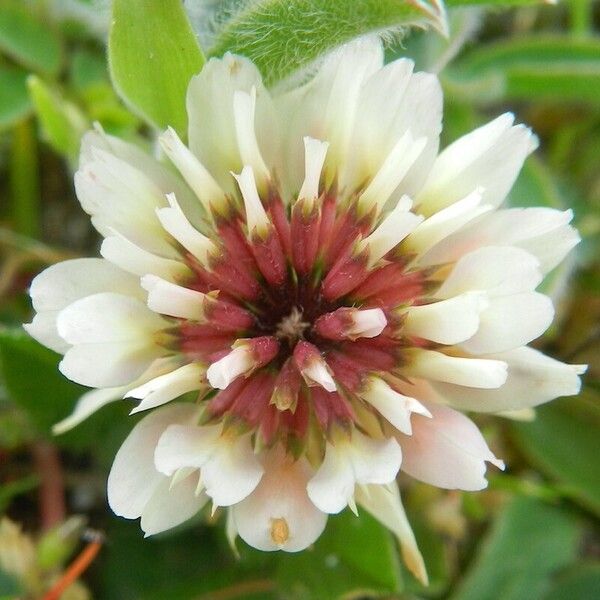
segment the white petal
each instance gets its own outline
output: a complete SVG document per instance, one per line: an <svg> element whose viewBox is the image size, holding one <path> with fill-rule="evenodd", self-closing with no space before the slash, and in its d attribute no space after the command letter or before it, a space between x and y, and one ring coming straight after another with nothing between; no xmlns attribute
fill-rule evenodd
<svg viewBox="0 0 600 600"><path fill-rule="evenodd" d="M233 101L234 120L235 124L237 142L242 163L251 167L256 177L259 187L262 189L270 179L269 170L264 161L258 144L254 127L256 104L256 87L252 86L250 93L239 91L234 92Z"/></svg>
<svg viewBox="0 0 600 600"><path fill-rule="evenodd" d="M113 511L118 515L127 518L136 518L140 516L157 487L166 478L154 467L154 449L163 431L170 425L176 423L187 423L193 421L199 412L196 405L179 403L150 413L135 426L118 451L112 466L108 479L108 501Z"/></svg>
<svg viewBox="0 0 600 600"><path fill-rule="evenodd" d="M411 414L415 413L430 417L429 411L419 402L414 398L400 394L394 390L384 381L377 377L370 377L365 390L359 393L360 397L368 402L386 419L396 428L406 434L410 435L412 430L411 423Z"/></svg>
<svg viewBox="0 0 600 600"><path fill-rule="evenodd" d="M116 231L147 251L172 256L173 250L168 242L166 234L155 215L155 209L166 205L164 192L142 172L106 151L94 147L92 151L92 160L86 163L75 175L75 188L82 207L92 218L92 222L98 231L104 236L110 235L112 231Z"/></svg>
<svg viewBox="0 0 600 600"><path fill-rule="evenodd" d="M504 362L508 365L508 376L505 384L497 390L477 390L455 385L436 383L434 387L450 405L459 409L483 412L496 412L536 406L557 397L575 395L579 392L581 385L579 377L582 371L579 366L566 364L551 358L534 349L524 347L497 354L487 355L487 357Z"/></svg>
<svg viewBox="0 0 600 600"><path fill-rule="evenodd" d="M338 513L352 501L356 483L389 483L394 480L398 472L402 458L401 450L395 439L376 440L368 437L354 429L351 440L340 440L334 445L327 442L324 461L306 486L309 497L318 508L327 513Z"/></svg>
<svg viewBox="0 0 600 600"><path fill-rule="evenodd" d="M469 387L490 389L500 387L505 383L507 376L507 364L500 360L494 360L488 357L484 359L466 358L450 356L435 351L420 349L416 349L411 352L404 370L407 374L428 379L434 381L446 382Z"/></svg>
<svg viewBox="0 0 600 600"><path fill-rule="evenodd" d="M205 385L204 374L205 376L205 369L204 365L197 363L190 363L179 368L167 374L161 375L138 387L128 391L125 397L131 397L143 400L131 412L131 414L157 407L166 403L186 393L202 389Z"/></svg>
<svg viewBox="0 0 600 600"><path fill-rule="evenodd" d="M157 534L177 526L193 517L208 502L208 497L204 494L196 495L197 476L189 475L172 487L168 478L164 478L159 484L143 509L140 525L146 537Z"/></svg>
<svg viewBox="0 0 600 600"><path fill-rule="evenodd" d="M410 212L410 199L405 195L397 204L395 208L387 215L373 232L361 242L361 248L368 248L369 258L369 266L371 267L391 250L397 246L401 241L423 221L423 217Z"/></svg>
<svg viewBox="0 0 600 600"><path fill-rule="evenodd" d="M393 195L394 199L404 193L410 195L416 193L421 186L437 154L439 134L441 130L442 102L442 91L436 76L428 73L412 73L413 65L412 61L400 59L385 66L370 76L362 86L351 145L352 149L360 148L360 152L351 153L341 174L342 185L354 190L377 173L397 142L409 129L415 139L426 138L428 143Z"/></svg>
<svg viewBox="0 0 600 600"><path fill-rule="evenodd" d="M226 389L233 380L252 369L254 365L249 351L245 346L241 346L234 349L224 357L213 363L209 367L206 374L208 380L212 387L219 389Z"/></svg>
<svg viewBox="0 0 600 600"><path fill-rule="evenodd" d="M201 471L202 482L206 488L206 492L212 499L215 506L231 506L243 500L257 487L264 473L264 468L258 460L254 452L250 433L230 439L226 437L219 440L216 451L203 467Z"/></svg>
<svg viewBox="0 0 600 600"><path fill-rule="evenodd" d="M102 407L111 402L122 399L124 395L131 387L129 386L123 386L93 390L84 394L79 399L72 412L69 416L53 426L53 433L57 435L65 432L71 429L86 419ZM173 357L158 359L152 362L148 369L134 382L130 385L140 385L151 379L155 378L176 368L178 359L173 359Z"/></svg>
<svg viewBox="0 0 600 600"><path fill-rule="evenodd" d="M349 149L349 144L358 104L359 93L364 80L377 69L381 67L383 62L383 54L381 42L373 38L366 38L352 42L333 52L324 62L315 79L315 88L311 93L320 105L314 107L318 112L309 116L325 130L324 138L331 144L327 160L333 169L339 164L343 163Z"/></svg>
<svg viewBox="0 0 600 600"><path fill-rule="evenodd" d="M383 162L395 144L405 131L396 132L393 125L399 113L412 76L414 61L403 58L392 62L375 71L365 82L361 88L356 120L352 137L352 147L361 148L361 152L349 157L349 163L343 172L343 183L354 189L379 170Z"/></svg>
<svg viewBox="0 0 600 600"><path fill-rule="evenodd" d="M225 528L225 533L231 549L235 556L239 558L239 553L236 546L236 539L238 535L238 531L237 526L235 522L234 513L231 507L227 512Z"/></svg>
<svg viewBox="0 0 600 600"><path fill-rule="evenodd" d="M58 333L73 347L68 350L59 366L62 373L76 382L94 387L114 387L128 383L140 376L154 360L164 354L164 350L154 343L153 334L165 325L162 319L148 310L142 302L134 298L111 293L102 293L86 297L71 304L60 313L57 319Z"/></svg>
<svg viewBox="0 0 600 600"><path fill-rule="evenodd" d="M169 203L169 208L161 208L156 210L157 216L165 230L169 233L187 250L204 265L207 265L209 255L217 253L217 247L210 239L193 227L181 209L174 195L170 194L166 196Z"/></svg>
<svg viewBox="0 0 600 600"><path fill-rule="evenodd" d="M270 223L269 219L264 208L258 193L253 171L252 167L246 165L239 175L234 175L243 198L246 215L246 220L249 234L251 235L255 230L260 234L265 232Z"/></svg>
<svg viewBox="0 0 600 600"><path fill-rule="evenodd" d="M480 316L480 325L476 334L461 344L462 348L473 354L485 354L501 352L522 346L541 336L550 325L554 317L554 309L551 299L544 295L536 292L523 293L494 298Z"/></svg>
<svg viewBox="0 0 600 600"><path fill-rule="evenodd" d="M149 337L156 331L164 327L165 321L149 310L143 302L135 298L114 293L106 292L85 297L71 304L60 313L57 319L57 327L60 335L70 344L103 343L107 342L132 341Z"/></svg>
<svg viewBox="0 0 600 600"><path fill-rule="evenodd" d="M534 408L528 407L522 409L503 411L495 413L498 416L508 419L516 421L527 422L533 422L536 418L536 412Z"/></svg>
<svg viewBox="0 0 600 600"><path fill-rule="evenodd" d="M330 143L324 169L327 179L337 171L338 166L346 164L347 157L353 153L350 143L352 129L356 119L359 93L364 81L381 67L383 60L382 43L374 37L358 39L334 51L326 57L315 76L306 85L274 98L277 111L281 118L282 142L281 172L284 180L294 195L301 185L304 177L304 151L302 140L307 136Z"/></svg>
<svg viewBox="0 0 600 600"><path fill-rule="evenodd" d="M76 300L99 292L112 291L139 298L145 297L137 279L104 260L95 258L84 258L66 261L50 266L33 279L30 290L33 306L38 313L34 317L32 323L24 325L25 330L35 339L46 346L60 353L65 353L69 346L59 335L56 326L56 318L61 310Z"/></svg>
<svg viewBox="0 0 600 600"><path fill-rule="evenodd" d="M192 78L189 85L187 95L187 110L189 121L189 145L192 152L208 170L225 192L233 192L233 187L229 175L230 171L238 172L243 165L238 146L235 124L233 99L236 91L250 92L253 87L257 90L255 129L262 155L268 165L272 164L277 145L276 125L273 121L273 110L270 96L262 84L260 73L251 61L243 57L226 53L221 59L211 58L205 65L199 75Z"/></svg>
<svg viewBox="0 0 600 600"><path fill-rule="evenodd" d="M356 430L352 432L351 449L351 460L357 484L386 484L394 481L400 467L402 459L401 449L394 438L378 440L366 436Z"/></svg>
<svg viewBox="0 0 600 600"><path fill-rule="evenodd" d="M87 392L80 397L70 415L53 426L52 431L54 435L58 435L70 430L104 406L108 404L121 399L127 388L121 387L98 389Z"/></svg>
<svg viewBox="0 0 600 600"><path fill-rule="evenodd" d="M513 294L535 289L542 279L542 275L539 269L539 263L536 258L527 252L518 248L488 246L473 251L459 259L450 274L436 293L436 297L447 298L458 295L464 292L478 290L485 291L491 296Z"/></svg>
<svg viewBox="0 0 600 600"><path fill-rule="evenodd" d="M175 425L168 428L160 439L155 452L155 460L156 468L167 475L171 475L181 468L194 468L201 469L201 482L216 506L228 506L239 502L254 490L263 475L263 468L255 455L251 441L251 434L233 437L221 434L222 426L179 426Z"/></svg>
<svg viewBox="0 0 600 600"><path fill-rule="evenodd" d="M319 385L329 392L335 392L337 388L334 380L325 362L322 358L318 357L310 361L308 365L302 370L302 374L309 385Z"/></svg>
<svg viewBox="0 0 600 600"><path fill-rule="evenodd" d="M120 235L111 235L110 237L106 237L101 246L100 253L104 258L125 271L140 276L150 273L169 280L177 280L191 273L186 265L178 261L161 257L146 251Z"/></svg>
<svg viewBox="0 0 600 600"><path fill-rule="evenodd" d="M538 258L543 273L547 273L556 267L581 240L579 233L575 228L569 225L564 225L556 230L536 237L535 238L521 241L516 244Z"/></svg>
<svg viewBox="0 0 600 600"><path fill-rule="evenodd" d="M412 335L443 344L455 344L469 339L479 330L481 313L489 304L486 294L482 292L467 292L454 297L425 305L410 307L407 311L405 320L402 326L402 335Z"/></svg>
<svg viewBox="0 0 600 600"><path fill-rule="evenodd" d="M541 264L541 269L545 273L557 265L578 242L580 238L574 228L569 225L573 215L571 210L562 212L554 209L540 208L516 208L500 210L481 216L465 227L441 241L420 260L420 264L427 265L457 260L465 254L483 246L493 245L497 246L512 245L522 248L537 257Z"/></svg>
<svg viewBox="0 0 600 600"><path fill-rule="evenodd" d="M401 545L403 558L408 568L422 584L427 585L428 579L423 559L401 502L398 487L395 482L386 486L370 485L358 488L356 496L357 502L397 536Z"/></svg>
<svg viewBox="0 0 600 600"><path fill-rule="evenodd" d="M370 338L379 336L388 323L384 311L376 307L376 309L357 310L352 315L352 323L346 332L349 337L353 338L362 337Z"/></svg>
<svg viewBox="0 0 600 600"><path fill-rule="evenodd" d="M25 331L38 342L56 352L63 354L67 351L70 345L63 340L58 333L56 325L56 320L60 310L45 311L45 310L35 314L31 323L23 324Z"/></svg>
<svg viewBox="0 0 600 600"><path fill-rule="evenodd" d="M447 407L428 402L427 407L432 415L430 419L418 417L414 419L412 436L400 436L399 440L402 447L403 455L402 470L420 480L435 486L451 489L459 489L471 491L482 489L488 485L485 476L486 468L485 461L489 461L502 469L504 465L493 455L475 424L464 415Z"/></svg>
<svg viewBox="0 0 600 600"><path fill-rule="evenodd" d="M154 461L157 470L168 476L174 475L179 469L188 468L200 469L215 452L221 435L222 425L201 426L191 425L178 425L174 424L167 427L158 440L154 454Z"/></svg>
<svg viewBox="0 0 600 600"><path fill-rule="evenodd" d="M358 202L359 209L366 215L375 207L375 216L379 215L385 205L423 151L427 144L427 137L422 137L415 140L408 130L398 141L385 160L365 190L360 196Z"/></svg>
<svg viewBox="0 0 600 600"><path fill-rule="evenodd" d="M70 348L66 353L59 365L60 371L68 378L83 385L100 388L121 386L135 381L151 364L154 360L162 356L163 351L156 346L142 345L138 342L121 342L114 342L87 344L79 344Z"/></svg>
<svg viewBox="0 0 600 600"><path fill-rule="evenodd" d="M304 137L305 161L305 178L298 194L298 198L311 200L319 197L319 184L324 163L329 144L313 138L306 136Z"/></svg>
<svg viewBox="0 0 600 600"><path fill-rule="evenodd" d="M323 461L316 473L308 482L306 490L312 503L325 513L336 514L342 511L353 497L356 481L350 460L340 449L328 442L326 446L325 456Z"/></svg>
<svg viewBox="0 0 600 600"><path fill-rule="evenodd" d="M422 255L437 244L481 215L493 210L491 206L481 204L483 190L478 188L463 199L436 213L421 223L406 239L403 246L407 252L415 252ZM448 260L447 256L441 256L440 263Z"/></svg>
<svg viewBox="0 0 600 600"><path fill-rule="evenodd" d="M141 278L141 286L148 291L148 307L153 311L165 315L191 320L200 321L204 319L204 305L206 296L203 293L171 283L154 275L146 275Z"/></svg>
<svg viewBox="0 0 600 600"><path fill-rule="evenodd" d="M429 215L461 199L479 187L484 188L483 203L497 207L503 201L514 182L526 157L536 146L535 139L528 128L521 125L513 127L514 115L507 113L457 140L440 153L431 169L431 173L423 189L417 198L421 212Z"/></svg>
<svg viewBox="0 0 600 600"><path fill-rule="evenodd" d="M295 462L284 459L266 461L264 474L259 484L252 494L233 507L233 517L240 536L250 545L260 550L267 551L282 550L288 552L296 552L304 549L316 541L324 529L328 516L316 508L309 499L306 490L307 482L313 472L304 457Z"/></svg>
<svg viewBox="0 0 600 600"><path fill-rule="evenodd" d="M442 126L443 95L439 79L433 74L420 72L413 75L409 83L400 108L394 119L390 132L398 136L402 132L410 129L415 139L423 137L427 138L427 144L410 170L404 178L400 187L395 193L395 197L403 193L413 197L422 187L430 171L438 152L439 144L439 136Z"/></svg>
<svg viewBox="0 0 600 600"><path fill-rule="evenodd" d="M177 168L196 195L201 202L207 214L211 213L211 203L220 204L224 201L224 192L208 171L196 157L179 138L175 131L170 127L159 138L162 147L167 155Z"/></svg>
<svg viewBox="0 0 600 600"><path fill-rule="evenodd" d="M80 158L80 168L84 167L95 159L95 150L100 149L110 153L129 164L150 179L163 195L169 193L175 193L179 199L188 217L195 223L201 219L202 213L193 194L190 190L172 170L136 146L126 142L119 138L108 135L103 132L98 124L94 124L97 130L88 132L82 138Z"/></svg>
<svg viewBox="0 0 600 600"><path fill-rule="evenodd" d="M144 294L140 288L138 279L119 269L105 260L97 258L81 258L66 261L52 265L43 271L33 279L30 289L33 306L37 311L56 310L61 310L76 300L94 294L102 292L114 292L139 298L143 298Z"/></svg>

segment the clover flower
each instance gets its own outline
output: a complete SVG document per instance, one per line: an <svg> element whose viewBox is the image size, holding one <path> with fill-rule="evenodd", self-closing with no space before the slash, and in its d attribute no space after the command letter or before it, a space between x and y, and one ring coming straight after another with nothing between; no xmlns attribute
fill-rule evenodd
<svg viewBox="0 0 600 600"><path fill-rule="evenodd" d="M439 487L478 491L485 486L486 461L503 468L472 421L459 411L498 413L523 409L579 391L581 367L564 364L525 346L548 329L554 314L551 300L534 289L580 239L570 224L572 213L545 208L499 208L537 139L507 113L456 141L438 154L443 95L435 75L413 72L413 62L401 59L384 66L381 43L368 39L352 43L331 54L307 82L275 93L267 91L255 66L243 57L230 55L210 60L188 89L189 146L171 128L159 138L164 160L156 160L129 144L98 131L85 135L75 182L78 198L102 237L101 258L74 259L50 267L35 279L30 290L37 315L26 328L34 338L65 355L59 367L69 379L96 389L82 396L72 415L56 426L57 433L72 427L105 404L124 397L139 400L132 412L151 411L135 426L117 454L108 482L109 503L118 516L139 518L147 536L171 528L195 515L207 503L228 509L227 531L261 550L300 551L314 542L324 529L328 515L359 505L398 535L408 567L424 581L427 575L401 503L396 478L400 471Z"/></svg>

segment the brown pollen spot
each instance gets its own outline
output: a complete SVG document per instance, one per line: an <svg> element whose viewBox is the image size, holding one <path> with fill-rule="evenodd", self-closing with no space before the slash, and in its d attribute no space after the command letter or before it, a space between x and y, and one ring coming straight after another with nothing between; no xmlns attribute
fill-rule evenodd
<svg viewBox="0 0 600 600"><path fill-rule="evenodd" d="M276 518L271 520L271 529L270 534L273 541L278 545L283 545L289 538L289 528L287 522L284 518Z"/></svg>

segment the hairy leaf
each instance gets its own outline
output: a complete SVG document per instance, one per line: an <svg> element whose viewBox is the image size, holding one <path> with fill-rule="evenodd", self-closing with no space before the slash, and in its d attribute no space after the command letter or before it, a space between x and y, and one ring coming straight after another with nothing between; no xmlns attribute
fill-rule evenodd
<svg viewBox="0 0 600 600"><path fill-rule="evenodd" d="M430 26L446 32L446 19L443 5L437 0L355 0L351 2L332 0L264 0L255 2L224 2L228 10L223 10L214 17L218 33L210 54L217 56L229 51L247 56L256 63L268 83L275 83L295 70L308 64L324 53L358 36L370 33L396 32L409 25Z"/></svg>

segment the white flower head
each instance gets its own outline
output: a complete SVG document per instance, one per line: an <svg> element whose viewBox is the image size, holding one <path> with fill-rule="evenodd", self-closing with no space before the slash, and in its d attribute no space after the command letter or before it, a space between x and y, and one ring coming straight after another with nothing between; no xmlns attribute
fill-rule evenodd
<svg viewBox="0 0 600 600"><path fill-rule="evenodd" d="M134 411L148 410L118 452L109 479L109 503L118 515L138 519L148 535L174 527L207 504L229 507L228 532L263 550L299 551L316 541L325 526L327 515L360 504L399 536L409 568L425 581L424 566L398 496L395 479L400 469L435 486L472 490L484 488L486 462L502 468L473 423L458 411L513 412L579 391L581 367L561 363L526 346L545 331L553 317L552 302L535 288L578 241L570 213L546 208L508 209L500 207L537 139L509 113L465 136L438 153L442 102L440 85L434 75L413 72L413 62L401 59L384 66L382 44L369 38L333 51L304 87L271 94L251 61L232 55L210 60L190 83L187 100L189 146L169 128L159 140L174 169L117 139L96 131L85 136L75 190L103 240L100 258L68 260L39 274L30 288L36 315L26 328L35 339L64 354L60 369L68 378L93 388L56 430L64 431L109 402L126 397L137 399ZM320 440L320 450L305 454L306 440Z"/></svg>

